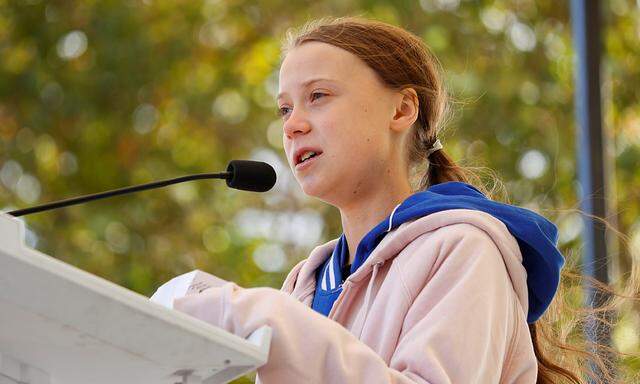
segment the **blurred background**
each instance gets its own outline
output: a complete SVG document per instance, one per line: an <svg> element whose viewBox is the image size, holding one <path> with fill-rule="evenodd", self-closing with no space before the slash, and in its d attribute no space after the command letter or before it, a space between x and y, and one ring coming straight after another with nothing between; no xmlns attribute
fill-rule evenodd
<svg viewBox="0 0 640 384"><path fill-rule="evenodd" d="M147 296L170 277L199 268L246 287L265 286L279 288L290 268L318 245L341 234L338 210L302 193L287 164L282 146L282 121L275 115L280 41L287 29L321 16L361 15L401 26L423 38L442 62L448 86L456 99L456 113L442 137L446 150L463 165L492 168L506 186L508 201L540 212L560 226L560 245L572 267L580 262L581 241L575 139L573 46L568 2L523 0L503 1L434 0L407 1L341 0L315 2L222 0L189 1L30 1L0 0L0 210L6 211L64 198L193 173L224 171L230 159L258 159L272 164L279 177L273 190L259 194L228 189L223 181L193 182L26 217L30 245L75 266ZM602 2L603 32L602 91L611 216L606 218L628 239L626 245L614 237L611 246L611 281L619 287L630 272L632 258L640 258L640 0L610 0ZM622 352L640 352L640 319L638 308L624 307L613 333L613 345ZM624 362L625 370L640 372L640 360L629 357ZM252 382L252 376L235 382Z"/></svg>

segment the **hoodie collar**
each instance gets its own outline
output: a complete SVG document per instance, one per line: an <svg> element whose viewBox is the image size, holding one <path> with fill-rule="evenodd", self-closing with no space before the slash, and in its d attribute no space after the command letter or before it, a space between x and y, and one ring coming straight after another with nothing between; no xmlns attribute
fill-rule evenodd
<svg viewBox="0 0 640 384"><path fill-rule="evenodd" d="M361 241L357 248L354 264L357 268L349 278L350 281L358 282L369 274L375 264L384 262L396 256L406 244L414 239L407 236L405 231L399 231L400 227L406 227L411 222L440 211L457 210L473 210L487 213L502 222L512 236L516 239L522 259L522 264L526 270L528 291L526 301L528 308L527 322L533 323L544 313L556 292L564 259L556 246L558 235L556 225L535 212L519 207L492 201L471 185L460 182L447 182L435 185L424 191L414 193L393 210L392 214L373 228ZM332 253L338 241L334 239L326 244L316 247L300 271L298 281L305 281L306 291L315 287L315 271ZM420 220L423 233L430 225L425 226L429 221ZM402 240L397 241L397 236L402 236Z"/></svg>

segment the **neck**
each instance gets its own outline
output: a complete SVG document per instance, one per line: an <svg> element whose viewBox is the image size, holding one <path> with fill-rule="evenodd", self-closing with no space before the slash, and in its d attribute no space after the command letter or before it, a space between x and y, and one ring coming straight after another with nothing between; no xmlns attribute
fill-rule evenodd
<svg viewBox="0 0 640 384"><path fill-rule="evenodd" d="M388 216L389 216L395 207L411 195L411 188L407 183L399 188L391 189L388 188L366 197L362 197L352 202L350 206L340 208L342 225L348 245L349 253L349 264L353 263L358 245L362 239L371 229Z"/></svg>

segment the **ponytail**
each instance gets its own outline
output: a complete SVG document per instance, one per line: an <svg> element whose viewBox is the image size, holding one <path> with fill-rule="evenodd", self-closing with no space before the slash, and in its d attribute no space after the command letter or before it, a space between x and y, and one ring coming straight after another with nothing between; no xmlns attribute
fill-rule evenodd
<svg viewBox="0 0 640 384"><path fill-rule="evenodd" d="M428 155L428 161L427 170L420 183L420 190L424 190L430 186L450 181L454 181L469 182L468 172L461 167L455 164L452 158L443 151L443 149L439 149Z"/></svg>

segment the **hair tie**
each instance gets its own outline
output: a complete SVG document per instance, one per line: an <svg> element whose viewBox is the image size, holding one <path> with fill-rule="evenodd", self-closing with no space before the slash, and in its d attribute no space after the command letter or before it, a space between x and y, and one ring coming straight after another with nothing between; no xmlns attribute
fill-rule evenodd
<svg viewBox="0 0 640 384"><path fill-rule="evenodd" d="M433 153L437 151L442 149L443 147L439 139L436 139L435 141L429 150L427 150L427 154L426 156L428 157Z"/></svg>

